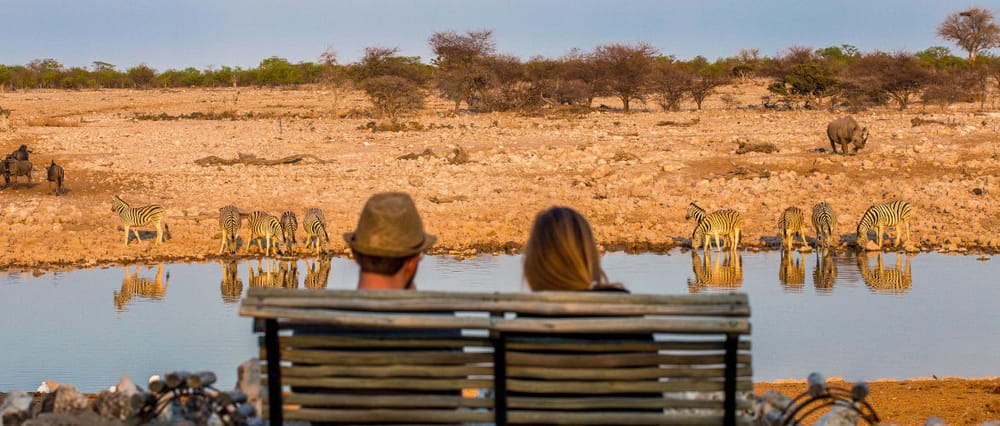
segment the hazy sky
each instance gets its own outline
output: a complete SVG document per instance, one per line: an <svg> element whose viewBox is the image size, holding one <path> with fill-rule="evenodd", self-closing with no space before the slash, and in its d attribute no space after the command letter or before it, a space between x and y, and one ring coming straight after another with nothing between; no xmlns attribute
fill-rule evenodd
<svg viewBox="0 0 1000 426"><path fill-rule="evenodd" d="M398 47L404 56L420 56L425 63L432 57L426 41L435 31L493 29L498 51L527 59L532 56L561 57L576 47L586 52L603 43L647 41L665 54L687 60L699 54L711 60L736 55L741 49L756 48L765 56L775 56L791 46L823 47L851 44L863 51L919 51L931 46L946 46L959 56L965 53L935 35L936 26L950 13L975 5L1000 13L1000 0L969 1L965 0L746 0L630 1L600 0L465 0L338 0L214 0L0 0L3 21L0 25L0 64L23 65L34 59L54 58L64 65L90 67L95 60L115 64L120 71L143 62L157 70L227 66L256 67L264 57L279 56L293 62L314 61L331 47L342 64L357 61L365 46Z"/></svg>

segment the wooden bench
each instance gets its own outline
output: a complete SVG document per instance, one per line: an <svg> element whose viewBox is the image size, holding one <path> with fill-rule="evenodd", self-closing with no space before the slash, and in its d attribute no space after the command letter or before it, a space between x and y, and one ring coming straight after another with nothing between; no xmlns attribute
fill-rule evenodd
<svg viewBox="0 0 1000 426"><path fill-rule="evenodd" d="M318 290L251 288L240 306L240 316L254 317L255 331L261 332L260 355L267 394L263 411L272 424L280 425L284 419L351 424L724 424L750 424L748 393L752 391L749 308L746 294L647 295L583 292L502 293Z"/></svg>

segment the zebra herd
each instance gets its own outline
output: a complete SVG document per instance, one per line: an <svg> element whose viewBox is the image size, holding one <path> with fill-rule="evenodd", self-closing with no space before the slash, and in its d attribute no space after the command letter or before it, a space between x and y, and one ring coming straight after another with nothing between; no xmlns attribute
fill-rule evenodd
<svg viewBox="0 0 1000 426"><path fill-rule="evenodd" d="M219 209L219 223L222 234L222 238L219 254L224 253L228 248L231 254L235 254L237 249L237 234L245 217L248 231L246 243L247 252L251 243L258 239L258 248L265 249L265 255L270 256L273 248L277 254L282 255L294 252L294 244L298 242L295 234L298 227L297 217L293 211L284 211L279 218L261 210L257 210L247 213L232 205L228 205ZM305 249L313 248L316 254L326 254L328 250L329 238L326 229L326 220L320 208L309 208L304 213L302 227L306 232Z"/></svg>
<svg viewBox="0 0 1000 426"><path fill-rule="evenodd" d="M739 244L743 223L742 215L736 210L722 209L709 213L693 202L688 205L685 220L695 219L696 223L691 239L691 246L695 251L703 246L707 249L711 248L714 240L716 250L721 250L722 244L728 239L729 250L736 250ZM876 231L876 244L881 249L883 241L883 232L893 227L895 231L896 242L903 248L910 240L909 223L913 210L907 201L895 200L870 206L862 216L857 225L857 246L862 250L866 250L869 242L868 235L870 230ZM825 249L837 244L835 232L837 224L837 214L829 203L824 201L814 205L812 209L811 221L816 234L817 245ZM803 211L796 206L785 208L778 220L777 225L782 250L793 249L796 234L803 242L807 241L804 234L805 218Z"/></svg>

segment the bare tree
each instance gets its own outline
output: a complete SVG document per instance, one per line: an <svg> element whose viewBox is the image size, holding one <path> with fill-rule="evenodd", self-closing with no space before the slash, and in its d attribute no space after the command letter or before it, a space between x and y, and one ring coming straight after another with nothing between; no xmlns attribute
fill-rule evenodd
<svg viewBox="0 0 1000 426"><path fill-rule="evenodd" d="M973 7L947 16L937 29L937 36L953 42L968 53L968 61L975 61L980 51L1000 46L1000 26L995 22L995 18L992 12L986 9Z"/></svg>
<svg viewBox="0 0 1000 426"><path fill-rule="evenodd" d="M457 112L462 101L468 102L479 93L485 90L490 77L490 71L487 64L490 58L495 52L495 45L492 35L492 30L468 31L464 34L459 34L453 31L434 33L429 39L429 44L436 57L431 62L438 67L438 88L444 97L453 101Z"/></svg>
<svg viewBox="0 0 1000 426"><path fill-rule="evenodd" d="M633 45L617 44L611 44L598 46L592 55L594 64L597 66L607 91L617 96L622 101L624 112L629 112L631 99L643 99L653 75L654 65L653 57L659 52L656 48L647 43L640 42Z"/></svg>

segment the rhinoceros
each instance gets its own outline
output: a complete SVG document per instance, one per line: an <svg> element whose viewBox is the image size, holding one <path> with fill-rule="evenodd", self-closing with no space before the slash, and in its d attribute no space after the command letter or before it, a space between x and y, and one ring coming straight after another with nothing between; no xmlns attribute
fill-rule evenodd
<svg viewBox="0 0 1000 426"><path fill-rule="evenodd" d="M862 127L855 121L853 117L848 116L834 120L828 124L827 133L829 139L834 153L837 153L837 145L840 144L841 148L841 154L848 155L848 146L853 144L855 153L866 145L869 135L868 127Z"/></svg>

